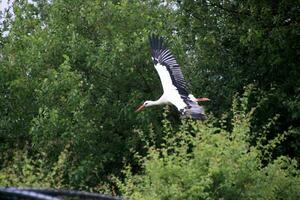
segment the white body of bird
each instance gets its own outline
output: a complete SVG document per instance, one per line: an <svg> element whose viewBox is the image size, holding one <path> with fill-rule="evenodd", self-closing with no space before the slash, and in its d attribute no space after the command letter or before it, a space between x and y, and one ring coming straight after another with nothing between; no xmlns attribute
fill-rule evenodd
<svg viewBox="0 0 300 200"><path fill-rule="evenodd" d="M139 111L146 107L157 105L168 104L173 104L183 116L187 117L188 116L192 118L201 120L205 119L204 109L198 105L197 101L208 101L208 98L204 98L196 99L193 95L188 93L186 88L186 84L182 73L178 64L174 57L169 50L165 47L163 43L163 39L154 35L149 38L150 42L152 57L152 61L154 62L154 66L159 75L164 93L158 100L154 101L146 101L136 110Z"/></svg>

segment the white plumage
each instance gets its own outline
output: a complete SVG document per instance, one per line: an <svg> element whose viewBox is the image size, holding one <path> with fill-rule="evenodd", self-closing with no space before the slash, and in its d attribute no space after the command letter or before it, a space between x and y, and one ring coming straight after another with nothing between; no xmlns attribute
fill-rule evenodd
<svg viewBox="0 0 300 200"><path fill-rule="evenodd" d="M203 120L205 117L204 109L198 105L197 101L208 101L208 98L204 98L196 99L193 95L188 93L185 81L183 75L179 66L175 58L171 53L170 50L165 47L164 42L162 37L158 38L160 37L153 35L149 37L151 49L152 60L160 78L164 93L158 100L154 101L146 101L136 110L139 111L143 109L143 108L155 105L168 104L172 104L176 106L181 115L191 117L191 118Z"/></svg>

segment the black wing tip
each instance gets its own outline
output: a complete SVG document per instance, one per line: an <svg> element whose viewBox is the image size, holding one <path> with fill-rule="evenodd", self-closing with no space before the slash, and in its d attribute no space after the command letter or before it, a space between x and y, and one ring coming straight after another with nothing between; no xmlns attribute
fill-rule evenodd
<svg viewBox="0 0 300 200"><path fill-rule="evenodd" d="M159 34L156 34L153 33L149 35L149 39L150 45L152 50L156 51L161 50L166 48L164 44L164 38L161 36L157 35Z"/></svg>
<svg viewBox="0 0 300 200"><path fill-rule="evenodd" d="M206 115L201 113L192 113L188 114L184 114L180 116L184 119L191 118L189 119L199 120L203 121L207 119Z"/></svg>
<svg viewBox="0 0 300 200"><path fill-rule="evenodd" d="M190 100L187 96L186 98L185 96L184 101L187 105L187 106L183 112L181 112L181 116L182 115L185 117L194 119L199 120L205 120L206 118L205 112L203 107L198 105L199 104L195 102Z"/></svg>
<svg viewBox="0 0 300 200"><path fill-rule="evenodd" d="M198 113L196 114L192 114L192 118L198 120L206 120L206 115L204 114Z"/></svg>

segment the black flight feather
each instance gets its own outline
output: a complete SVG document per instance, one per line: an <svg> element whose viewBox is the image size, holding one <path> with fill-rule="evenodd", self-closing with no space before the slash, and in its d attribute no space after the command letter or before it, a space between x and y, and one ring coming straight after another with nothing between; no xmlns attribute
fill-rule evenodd
<svg viewBox="0 0 300 200"><path fill-rule="evenodd" d="M154 60L153 59L154 64L160 63L161 64L165 66L170 74L172 81L173 85L177 88L180 95L187 96L189 95L187 88L186 83L181 70L175 58L172 54L169 49L167 49L164 43L163 37L159 37L153 34L153 35L149 37L150 44L151 48L151 53Z"/></svg>

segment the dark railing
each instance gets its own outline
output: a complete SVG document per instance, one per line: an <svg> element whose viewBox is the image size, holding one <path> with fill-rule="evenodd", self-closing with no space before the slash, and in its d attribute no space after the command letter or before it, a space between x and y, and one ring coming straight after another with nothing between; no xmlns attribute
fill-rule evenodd
<svg viewBox="0 0 300 200"><path fill-rule="evenodd" d="M45 189L36 189L26 188L4 187L0 187L0 199L7 200L61 200L79 200L83 199L88 200L125 200L125 199L118 197L114 197L112 196L95 193L78 191L71 190L67 190Z"/></svg>

